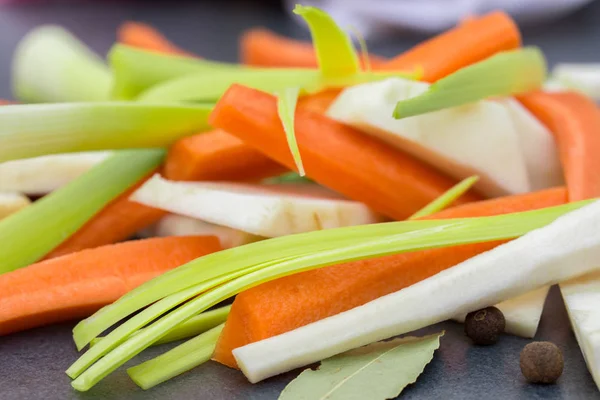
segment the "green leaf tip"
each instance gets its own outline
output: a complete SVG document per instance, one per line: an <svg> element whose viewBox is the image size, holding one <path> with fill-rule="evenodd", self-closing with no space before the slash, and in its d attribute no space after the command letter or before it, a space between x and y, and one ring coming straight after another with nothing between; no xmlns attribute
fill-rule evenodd
<svg viewBox="0 0 600 400"><path fill-rule="evenodd" d="M287 142L298 171L298 173L301 177L305 175L305 172L295 134L295 129L294 125L295 119L295 111L298 98L300 92L300 88L288 88L277 95L277 104L278 114L283 126L286 136Z"/></svg>

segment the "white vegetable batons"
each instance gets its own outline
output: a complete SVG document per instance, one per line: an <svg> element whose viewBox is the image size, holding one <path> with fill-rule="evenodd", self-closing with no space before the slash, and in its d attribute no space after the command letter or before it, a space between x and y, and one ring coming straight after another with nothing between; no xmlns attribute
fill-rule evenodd
<svg viewBox="0 0 600 400"><path fill-rule="evenodd" d="M18 193L0 192L0 220L21 209L31 204L31 202L28 197Z"/></svg>
<svg viewBox="0 0 600 400"><path fill-rule="evenodd" d="M569 89L579 91L597 100L600 100L600 64L596 63L591 63L575 64L566 63L562 64L558 64L552 71L552 80Z"/></svg>
<svg viewBox="0 0 600 400"><path fill-rule="evenodd" d="M235 183L199 182L180 182L168 181L156 174L131 196L131 200L153 207L162 209L176 214L183 215L265 237L274 237L323 229L380 222L382 217L361 203L344 199L332 192L317 185L309 184L256 185Z"/></svg>
<svg viewBox="0 0 600 400"><path fill-rule="evenodd" d="M481 178L476 187L490 197L527 192L539 187L547 187L545 182L531 182L528 169L529 164L538 166L548 162L546 153L538 155L537 150L546 147L550 138L542 136L539 131L541 124L536 124L533 131L518 128L532 127L529 120L515 124L512 118L521 118L523 113L510 109L505 104L494 101L484 101L397 120L391 117L397 101L414 97L429 89L429 84L400 78L395 78L373 83L362 84L345 89L329 108L327 114L331 117L360 129L416 156L457 179L463 179L476 173ZM532 177L547 175L536 170ZM523 155L534 156L535 160L527 161ZM521 139L522 135L532 135L527 140ZM554 160L549 165L553 172ZM533 147L523 150L524 145Z"/></svg>
<svg viewBox="0 0 600 400"><path fill-rule="evenodd" d="M260 236L253 235L246 232L231 228L217 225L193 218L174 214L163 217L152 229L153 236L177 236L200 235L213 235L218 237L221 243L221 246L225 249L239 246L260 240Z"/></svg>
<svg viewBox="0 0 600 400"><path fill-rule="evenodd" d="M81 175L96 165L108 158L112 153L107 151L99 151L97 152L89 152L49 155L32 158L9 161L0 164L0 191L13 191L33 195L39 195L49 193L63 186Z"/></svg>
<svg viewBox="0 0 600 400"><path fill-rule="evenodd" d="M514 335L526 338L533 338L537 331L542 315L545 301L550 287L544 287L502 302L495 306L501 310L505 318L506 322L505 332ZM464 322L467 313L462 314L453 318L453 319L459 322Z"/></svg>
<svg viewBox="0 0 600 400"><path fill-rule="evenodd" d="M599 389L600 389L600 270L592 273L560 284L561 291L571 322L573 329L590 372Z"/></svg>
<svg viewBox="0 0 600 400"><path fill-rule="evenodd" d="M233 353L241 369L251 382L257 382L271 376L324 359L347 350L422 328L467 312L496 304L507 299L597 270L600 251L600 202L596 202L559 218L549 225L488 251L404 289L377 299L364 305L280 335L235 349Z"/></svg>

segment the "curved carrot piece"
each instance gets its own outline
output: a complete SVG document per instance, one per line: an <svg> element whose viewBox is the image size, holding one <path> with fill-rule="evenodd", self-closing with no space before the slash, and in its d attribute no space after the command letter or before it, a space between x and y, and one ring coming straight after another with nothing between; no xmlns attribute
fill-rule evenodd
<svg viewBox="0 0 600 400"><path fill-rule="evenodd" d="M219 240L213 236L189 236L157 238L120 243L83 251L62 257L40 262L0 276L0 335L57 322L89 316L103 306L112 302L139 285L167 271L201 256L220 250Z"/></svg>
<svg viewBox="0 0 600 400"><path fill-rule="evenodd" d="M300 107L296 111L295 128L298 145L308 177L350 198L364 203L383 214L399 220L405 219L452 187L456 182L426 164L410 156L352 128L319 114L305 110ZM295 166L277 111L276 99L270 94L238 85L232 85L217 104L209 119L212 126L222 129L236 136L281 164L293 170ZM479 195L469 193L460 199L461 203L479 200Z"/></svg>
<svg viewBox="0 0 600 400"><path fill-rule="evenodd" d="M541 121L545 124L553 134L557 144L566 178L570 201L575 201L600 197L600 111L595 103L585 95L573 92L553 93L535 92L519 97L520 102Z"/></svg>
<svg viewBox="0 0 600 400"><path fill-rule="evenodd" d="M416 283L476 255L493 248L504 242L489 242L394 255L342 264L292 275L259 285L237 295L212 359L229 366L237 367L231 351L236 348L283 333L353 308ZM568 194L565 188L557 188L542 191L467 204L440 212L426 219L435 219L487 216L544 208L566 203Z"/></svg>
<svg viewBox="0 0 600 400"><path fill-rule="evenodd" d="M239 139L221 130L216 130L209 132L203 133L181 139L174 144L169 151L164 169L164 176L171 180L232 180L255 181L282 174L288 170L284 167L268 158Z"/></svg>
<svg viewBox="0 0 600 400"><path fill-rule="evenodd" d="M341 91L338 89L331 89L325 91L319 92L311 95L303 96L298 99L298 106L306 110L311 111L316 113L325 114L329 107L337 97Z"/></svg>
<svg viewBox="0 0 600 400"><path fill-rule="evenodd" d="M117 34L118 41L123 44L138 48L162 53L183 55L188 56L194 56L194 55L180 48L168 40L160 31L148 24L137 22L129 21L122 24L119 28Z"/></svg>

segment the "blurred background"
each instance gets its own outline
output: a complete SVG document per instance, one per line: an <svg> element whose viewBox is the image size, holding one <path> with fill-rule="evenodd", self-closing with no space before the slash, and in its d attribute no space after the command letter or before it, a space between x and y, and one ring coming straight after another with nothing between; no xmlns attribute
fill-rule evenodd
<svg viewBox="0 0 600 400"><path fill-rule="evenodd" d="M238 58L238 37L244 30L258 26L264 26L278 33L294 38L309 39L308 31L289 12L297 1L281 0L226 0L166 1L93 0L81 1L47 0L0 0L0 98L10 97L10 62L17 43L30 29L42 24L58 24L67 28L99 54L104 55L115 41L117 26L126 21L137 21L151 24L182 48L210 59L234 61ZM564 61L575 62L600 61L596 44L600 42L600 2L592 0L307 0L301 4L319 6L332 14L341 24L359 31L366 37L371 52L387 56L393 56L440 31L448 28L466 18L495 9L504 9L516 19L523 30L524 43L541 46L551 64Z"/></svg>

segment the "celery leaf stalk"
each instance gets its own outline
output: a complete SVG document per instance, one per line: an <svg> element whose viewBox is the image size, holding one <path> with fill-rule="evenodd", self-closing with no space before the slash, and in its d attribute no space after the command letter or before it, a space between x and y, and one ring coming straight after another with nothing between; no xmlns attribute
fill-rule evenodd
<svg viewBox="0 0 600 400"><path fill-rule="evenodd" d="M472 176L463 180L448 190L443 194L408 218L412 220L428 216L446 208L465 193L479 180L479 176Z"/></svg>
<svg viewBox="0 0 600 400"><path fill-rule="evenodd" d="M300 89L298 88L287 88L277 95L277 106L278 114L283 126L289 148L300 176L305 176L304 168L301 157L299 148L296 140L294 122L295 124L295 112Z"/></svg>

